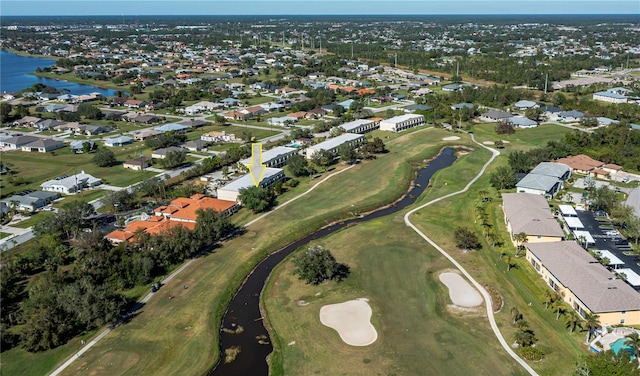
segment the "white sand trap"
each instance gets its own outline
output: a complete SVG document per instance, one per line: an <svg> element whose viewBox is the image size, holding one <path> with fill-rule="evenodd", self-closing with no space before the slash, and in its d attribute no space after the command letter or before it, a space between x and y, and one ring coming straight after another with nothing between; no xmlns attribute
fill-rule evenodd
<svg viewBox="0 0 640 376"><path fill-rule="evenodd" d="M488 145L494 145L495 143L496 142L488 141L484 141L483 144Z"/></svg>
<svg viewBox="0 0 640 376"><path fill-rule="evenodd" d="M344 342L352 346L366 346L371 344L377 340L377 333L370 321L372 314L372 310L368 303L368 299L364 298L360 298L342 303L334 304L323 306L320 310L320 320L322 324L336 330Z"/></svg>
<svg viewBox="0 0 640 376"><path fill-rule="evenodd" d="M458 140L461 138L457 136L448 136L450 137L446 137L441 140L448 141L453 141Z"/></svg>
<svg viewBox="0 0 640 376"><path fill-rule="evenodd" d="M476 289L458 274L449 272L439 274L439 280L448 287L451 300L455 305L469 308L478 306L483 303L483 298Z"/></svg>

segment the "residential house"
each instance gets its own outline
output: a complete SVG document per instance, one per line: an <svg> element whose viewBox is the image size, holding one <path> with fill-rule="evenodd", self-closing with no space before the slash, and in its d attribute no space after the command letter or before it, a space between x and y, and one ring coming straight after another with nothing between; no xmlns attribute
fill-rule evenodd
<svg viewBox="0 0 640 376"><path fill-rule="evenodd" d="M28 127L35 127L35 124L42 120L42 119L38 117L26 116L22 118L13 122L14 127L15 126Z"/></svg>
<svg viewBox="0 0 640 376"><path fill-rule="evenodd" d="M514 128L526 129L529 128L534 128L538 126L538 122L534 120L528 119L527 117L521 116L514 116L506 120L511 123Z"/></svg>
<svg viewBox="0 0 640 376"><path fill-rule="evenodd" d="M143 129L143 130L131 132L131 133L134 137L134 139L139 141L143 141L150 137L154 137L158 135L162 134L162 132L154 130L155 129Z"/></svg>
<svg viewBox="0 0 640 376"><path fill-rule="evenodd" d="M415 114L405 114L380 121L379 126L380 130L396 132L400 132L410 128L416 127L425 124L425 119L423 115Z"/></svg>
<svg viewBox="0 0 640 376"><path fill-rule="evenodd" d="M273 117L268 119L267 121L268 125L283 126L288 126L294 123L298 123L298 118L290 116L284 116L282 117Z"/></svg>
<svg viewBox="0 0 640 376"><path fill-rule="evenodd" d="M577 173L587 175L591 175L594 169L596 169L604 165L604 163L593 159L587 155L582 154L574 156L570 156L556 160L555 163L561 163L570 167L572 173Z"/></svg>
<svg viewBox="0 0 640 376"><path fill-rule="evenodd" d="M128 161L127 161L122 164L125 169L129 169L137 171L141 171L145 169L151 165L152 158L143 156L141 156Z"/></svg>
<svg viewBox="0 0 640 376"><path fill-rule="evenodd" d="M527 237L526 243L553 242L557 242L563 240L564 236L564 232L550 210L549 204L543 196L534 194L524 193L502 193L503 204L504 220L511 239L515 245L514 235L520 233L525 233Z"/></svg>
<svg viewBox="0 0 640 376"><path fill-rule="evenodd" d="M546 162L542 162L515 185L518 193L527 193L545 196L545 197L550 198L554 196L563 186L563 182L572 174L568 166L558 163Z"/></svg>
<svg viewBox="0 0 640 376"><path fill-rule="evenodd" d="M262 152L262 157L261 155L262 162L265 166L270 167L276 168L284 166L290 157L297 152L296 148L280 146L273 148ZM246 158L240 162L246 166L253 164L253 158Z"/></svg>
<svg viewBox="0 0 640 376"><path fill-rule="evenodd" d="M170 146L166 148L157 149L152 151L151 157L157 159L165 159L167 155L168 154L172 152L181 152L185 151L182 148L174 146Z"/></svg>
<svg viewBox="0 0 640 376"><path fill-rule="evenodd" d="M182 197L172 200L168 205L159 207L154 210L154 215L162 217L167 220L183 222L189 222L196 223L199 210L205 210L209 209L222 214L230 215L237 209L237 205L235 201L224 200L208 197L202 194L196 194L188 198Z"/></svg>
<svg viewBox="0 0 640 376"><path fill-rule="evenodd" d="M58 193L39 191L32 191L13 195L1 201L3 203L9 208L14 208L19 211L24 211L33 212L45 206L53 201L60 196Z"/></svg>
<svg viewBox="0 0 640 376"><path fill-rule="evenodd" d="M339 126L344 129L348 133L363 134L379 128L380 122L375 120L365 119L359 119L354 121L350 121Z"/></svg>
<svg viewBox="0 0 640 376"><path fill-rule="evenodd" d="M522 111L526 110L530 108L537 108L541 106L535 102L526 100L521 100L517 102L516 102L514 106L517 110Z"/></svg>
<svg viewBox="0 0 640 376"><path fill-rule="evenodd" d="M570 110L572 111L562 111L555 114L555 117L557 121L564 123L578 122L584 117L584 113L574 110Z"/></svg>
<svg viewBox="0 0 640 376"><path fill-rule="evenodd" d="M197 140L192 140L188 141L181 145L181 147L188 150L193 152L202 151L207 149L209 143L200 139L195 139Z"/></svg>
<svg viewBox="0 0 640 376"><path fill-rule="evenodd" d="M164 125L153 128L156 131L163 133L172 132L181 133L185 133L189 131L190 127L176 123L167 123L169 124L164 124Z"/></svg>
<svg viewBox="0 0 640 376"><path fill-rule="evenodd" d="M41 120L36 123L35 122L35 126L38 130L42 131L47 130L51 130L55 128L57 126L64 124L64 122L53 119L41 119Z"/></svg>
<svg viewBox="0 0 640 376"><path fill-rule="evenodd" d="M604 326L621 325L640 325L640 295L634 289L621 279L619 279L596 259L583 249L574 241L563 241L550 243L527 243L526 259L551 288L559 296L583 318L588 314L598 315L600 324Z"/></svg>
<svg viewBox="0 0 640 376"><path fill-rule="evenodd" d="M126 136L119 136L117 137L116 137L104 140L104 145L108 147L115 147L122 146L133 143L134 139L130 137Z"/></svg>
<svg viewBox="0 0 640 376"><path fill-rule="evenodd" d="M122 104L125 106L129 108L142 108L146 105L146 101L140 100L128 99Z"/></svg>
<svg viewBox="0 0 640 376"><path fill-rule="evenodd" d="M239 200L240 189L256 186L256 184L251 174L246 174L222 187L217 189L217 195L218 199L228 201L237 202L241 204ZM262 179L259 183L259 186L263 188L267 188L279 181L284 181L285 177L284 170L277 168L271 168L267 167L264 172Z"/></svg>
<svg viewBox="0 0 640 376"><path fill-rule="evenodd" d="M510 113L503 111L494 110L490 110L480 116L481 119L486 121L493 122L497 122L506 121L515 116Z"/></svg>
<svg viewBox="0 0 640 376"><path fill-rule="evenodd" d="M187 119L189 120L184 120L177 123L176 124L188 127L192 129L202 127L207 125L208 123L207 121L199 119Z"/></svg>
<svg viewBox="0 0 640 376"><path fill-rule="evenodd" d="M64 142L51 139L45 139L41 138L37 140L25 145L21 145L21 150L25 152L37 152L44 153L52 151L58 149L62 148L65 146Z"/></svg>
<svg viewBox="0 0 640 376"><path fill-rule="evenodd" d="M70 143L70 149L75 153L83 153L84 149L84 144L88 144L89 149L92 150L95 148L95 142L91 140L75 140Z"/></svg>
<svg viewBox="0 0 640 376"><path fill-rule="evenodd" d="M618 104L621 103L625 103L629 100L625 95L614 92L608 90L606 91L602 91L593 93L592 99L595 100Z"/></svg>
<svg viewBox="0 0 640 376"><path fill-rule="evenodd" d="M470 103L464 102L460 103L458 103L452 106L451 107L452 110L456 111L465 108L473 109L474 107L474 105Z"/></svg>
<svg viewBox="0 0 640 376"><path fill-rule="evenodd" d="M0 140L0 147L10 150L19 150L23 146L36 141L40 139L40 138L33 136L15 136Z"/></svg>
<svg viewBox="0 0 640 376"><path fill-rule="evenodd" d="M345 145L358 145L364 141L364 136L359 134L345 133L336 137L328 139L322 142L315 145L309 146L306 151L306 157L309 159L313 158L313 155L317 152L321 150L335 152L340 146Z"/></svg>
<svg viewBox="0 0 640 376"><path fill-rule="evenodd" d="M67 194L73 194L83 189L93 188L103 183L101 179L93 177L93 176L82 171L83 172L69 176L64 175L60 177L47 181L41 184L42 189L45 191L57 192Z"/></svg>

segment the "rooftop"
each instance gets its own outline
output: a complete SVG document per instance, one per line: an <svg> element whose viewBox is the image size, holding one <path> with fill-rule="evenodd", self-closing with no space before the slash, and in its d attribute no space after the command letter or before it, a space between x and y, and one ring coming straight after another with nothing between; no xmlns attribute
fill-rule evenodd
<svg viewBox="0 0 640 376"><path fill-rule="evenodd" d="M597 313L640 310L640 295L622 280L618 279L594 258L573 241L564 241L560 242L536 243L525 244L534 256L540 260L544 266L559 282L572 291L575 296L593 312Z"/></svg>
<svg viewBox="0 0 640 376"><path fill-rule="evenodd" d="M524 232L528 235L534 235L563 237L564 233L552 214L547 201L543 196L539 195L524 193L505 193L502 195L503 201L503 208L506 218L511 224L512 233Z"/></svg>

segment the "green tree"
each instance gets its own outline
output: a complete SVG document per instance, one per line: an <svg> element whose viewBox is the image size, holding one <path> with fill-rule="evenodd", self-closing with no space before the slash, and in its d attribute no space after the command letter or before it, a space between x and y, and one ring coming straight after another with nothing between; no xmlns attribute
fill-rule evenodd
<svg viewBox="0 0 640 376"><path fill-rule="evenodd" d="M509 165L514 172L519 173L528 173L532 168L532 164L530 156L524 151L517 150L512 152L508 156L508 161Z"/></svg>
<svg viewBox="0 0 640 376"><path fill-rule="evenodd" d="M504 148L504 142L501 140L497 140L494 142L494 146L498 149L500 149Z"/></svg>
<svg viewBox="0 0 640 376"><path fill-rule="evenodd" d="M165 156L165 158L159 160L160 167L167 169L171 169L177 167L181 165L185 162L186 158L186 151L169 151Z"/></svg>
<svg viewBox="0 0 640 376"><path fill-rule="evenodd" d="M340 158L343 162L352 163L354 162L357 157L355 147L351 146L353 145L343 144L345 145L341 145L338 149L338 154Z"/></svg>
<svg viewBox="0 0 640 376"><path fill-rule="evenodd" d="M86 118L84 119L89 119L96 120L101 118L102 117L102 113L100 109L95 106L85 103L83 103L78 106L78 110L77 112L80 116Z"/></svg>
<svg viewBox="0 0 640 376"><path fill-rule="evenodd" d="M318 150L312 155L311 160L315 165L322 167L326 170L328 166L334 163L337 156L335 152L324 150Z"/></svg>
<svg viewBox="0 0 640 376"><path fill-rule="evenodd" d="M573 376L636 376L640 375L640 368L638 368L638 357L630 361L630 354L625 351L619 351L617 355L611 349L594 354L584 356L578 361Z"/></svg>
<svg viewBox="0 0 640 376"><path fill-rule="evenodd" d="M524 244L528 241L528 237L526 233L524 232L520 232L513 235L513 240L515 241L516 245L516 258L524 249Z"/></svg>
<svg viewBox="0 0 640 376"><path fill-rule="evenodd" d="M586 198L591 210L597 211L598 210L603 210L608 213L611 213L618 205L618 201L615 191L604 185L598 188L588 188Z"/></svg>
<svg viewBox="0 0 640 376"><path fill-rule="evenodd" d="M507 166L499 166L494 172L490 174L490 184L497 190L511 189L511 188L515 187L516 182L516 178L515 174L512 169Z"/></svg>
<svg viewBox="0 0 640 376"><path fill-rule="evenodd" d="M511 134L515 133L515 130L512 123L510 121L504 120L497 123L495 128L495 132L498 134Z"/></svg>
<svg viewBox="0 0 640 376"><path fill-rule="evenodd" d="M292 154L287 161L287 165L289 170L293 176L298 177L303 176L307 176L311 174L311 166L309 166L307 159L302 156L298 154Z"/></svg>
<svg viewBox="0 0 640 376"><path fill-rule="evenodd" d="M335 258L328 249L322 247L317 245L309 247L294 258L293 263L295 267L294 274L298 276L301 280L305 280L309 284L318 285L326 280L330 280L334 279L339 281L347 277L350 273L350 269L346 264L338 263Z"/></svg>
<svg viewBox="0 0 640 376"><path fill-rule="evenodd" d="M92 159L94 163L100 167L109 167L115 165L117 162L115 154L110 149L106 148L102 148L97 151Z"/></svg>
<svg viewBox="0 0 640 376"><path fill-rule="evenodd" d="M476 234L471 230L467 228L459 227L454 231L454 237L456 246L465 250L472 249L480 249L481 245Z"/></svg>
<svg viewBox="0 0 640 376"><path fill-rule="evenodd" d="M635 331L625 336L625 340L624 344L632 348L632 351L636 359L640 357L640 336L637 331Z"/></svg>
<svg viewBox="0 0 640 376"><path fill-rule="evenodd" d="M9 103L5 102L0 102L0 124L2 124L6 122L11 118L10 116L11 110L12 112L12 107Z"/></svg>
<svg viewBox="0 0 640 376"><path fill-rule="evenodd" d="M584 326L587 331L586 337L585 340L585 344L588 344L590 340L592 335L594 335L596 330L601 326L599 319L599 316L595 314L587 312L584 316L584 320L585 320Z"/></svg>
<svg viewBox="0 0 640 376"><path fill-rule="evenodd" d="M578 314L574 311L570 310L565 323L565 327L570 330L570 333L572 333L577 329L581 329L582 327L582 321Z"/></svg>
<svg viewBox="0 0 640 376"><path fill-rule="evenodd" d="M275 196L272 190L265 188L253 186L240 189L238 199L244 207L251 209L255 213L263 212L269 210L275 203Z"/></svg>

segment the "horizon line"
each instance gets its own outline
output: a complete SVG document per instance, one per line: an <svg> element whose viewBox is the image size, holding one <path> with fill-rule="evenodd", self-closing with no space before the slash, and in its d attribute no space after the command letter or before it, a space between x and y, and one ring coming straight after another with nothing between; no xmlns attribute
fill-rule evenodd
<svg viewBox="0 0 640 376"><path fill-rule="evenodd" d="M369 16L384 17L407 16L413 17L420 16L515 16L608 16L635 16L640 15L640 12L636 13L431 13L418 14L414 13L380 14L373 13L369 14L350 14L348 13L342 14L266 14L262 13L258 14L140 14L136 15L119 13L115 14L86 14L82 15L76 14L34 15L0 15L0 18L7 17L104 17L115 16L119 17L126 16L133 17L148 16L161 17L192 16L205 17L212 16L216 17L229 16L244 17L248 16L257 17L288 16L334 17L347 16Z"/></svg>

